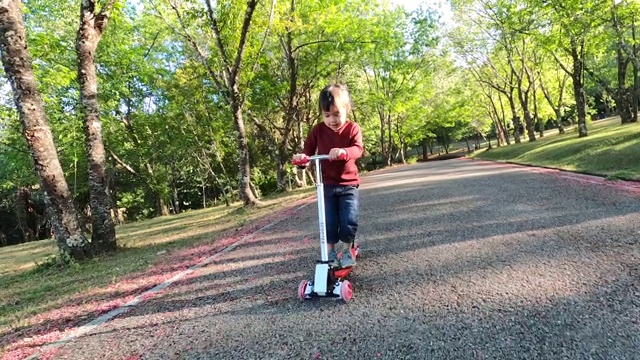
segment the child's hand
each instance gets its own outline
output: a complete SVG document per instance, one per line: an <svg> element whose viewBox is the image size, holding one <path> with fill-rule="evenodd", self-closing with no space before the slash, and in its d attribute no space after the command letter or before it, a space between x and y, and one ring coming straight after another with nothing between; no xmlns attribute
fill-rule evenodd
<svg viewBox="0 0 640 360"><path fill-rule="evenodd" d="M348 154L347 153L345 149L341 148L332 148L329 153L329 159L332 160L346 160Z"/></svg>

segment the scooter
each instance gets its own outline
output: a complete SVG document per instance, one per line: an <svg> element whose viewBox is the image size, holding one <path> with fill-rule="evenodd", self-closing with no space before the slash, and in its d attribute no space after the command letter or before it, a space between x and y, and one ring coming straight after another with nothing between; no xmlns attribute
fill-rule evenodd
<svg viewBox="0 0 640 360"><path fill-rule="evenodd" d="M316 261L315 275L313 280L304 280L299 284L298 291L298 297L302 301L316 297L322 297L339 298L346 302L351 301L353 294L353 288L350 282L344 278L352 272L353 267L341 268L334 268L329 264L325 217L324 190L321 169L321 160L328 160L330 155L316 155L311 157L306 156L302 159L297 161L295 159L291 162L298 167L305 166L311 161L315 161L317 200L321 255L321 260ZM354 243L350 250L355 260L359 254L360 246ZM345 156L337 160L347 160ZM339 255L340 260L341 252Z"/></svg>

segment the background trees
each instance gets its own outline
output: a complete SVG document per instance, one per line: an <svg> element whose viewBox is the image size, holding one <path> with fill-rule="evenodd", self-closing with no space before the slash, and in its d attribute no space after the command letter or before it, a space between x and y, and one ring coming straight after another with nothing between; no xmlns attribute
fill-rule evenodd
<svg viewBox="0 0 640 360"><path fill-rule="evenodd" d="M292 154L299 151L310 127L318 121L317 92L329 82L340 81L348 84L355 104L351 116L365 130L365 157L360 162L361 169L371 169L461 147L472 150L491 138L496 146L535 140L547 130L577 124L578 136L587 136L589 119L619 113L623 123L636 121L639 92L636 35L637 1L453 0L450 4L456 22L443 22L439 8L426 6L408 10L382 1L302 1L236 0L225 2L178 0L107 1L103 2L34 0L21 5L36 87L42 98L42 117L52 131L48 154L59 158L57 181L67 183L69 198L77 207L78 233L93 235L79 246L107 251L116 248L109 221L122 222L239 201L246 205L256 204L263 195L306 185L308 176L287 163ZM30 150L35 147L24 135L25 118L16 105L13 89L4 86L0 102L0 244L6 245L48 237L57 220L45 213L48 206L42 181L47 175L35 170ZM16 80L9 59L5 57L3 78ZM96 246L103 238L109 246ZM94 251L80 251L88 257Z"/></svg>

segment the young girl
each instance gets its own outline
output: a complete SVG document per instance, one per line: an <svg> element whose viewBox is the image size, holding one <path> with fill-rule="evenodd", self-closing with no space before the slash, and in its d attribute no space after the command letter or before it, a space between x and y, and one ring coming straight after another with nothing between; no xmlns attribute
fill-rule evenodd
<svg viewBox="0 0 640 360"><path fill-rule="evenodd" d="M302 154L294 154L294 160L300 160L305 156L312 156L316 154L328 154L331 161L322 161L322 172L324 188L325 211L329 261L332 267L350 267L356 264L350 250L353 246L358 226L358 195L359 180L356 160L362 156L363 150L362 132L359 126L354 122L346 120L351 107L350 97L346 86L339 84L334 84L326 86L321 92L319 98L319 106L323 121L313 127L306 140ZM335 246L339 241L344 242L347 246L339 261ZM346 154L346 160L337 160L340 156Z"/></svg>

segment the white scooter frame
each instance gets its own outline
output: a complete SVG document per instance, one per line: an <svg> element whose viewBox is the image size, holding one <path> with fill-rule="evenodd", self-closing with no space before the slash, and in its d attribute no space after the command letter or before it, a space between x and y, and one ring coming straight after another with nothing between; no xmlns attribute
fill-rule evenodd
<svg viewBox="0 0 640 360"><path fill-rule="evenodd" d="M298 293L301 300L309 299L314 296L327 297L339 297L345 301L349 301L353 294L352 286L348 280L342 279L351 272L351 268L341 269L337 271L329 265L325 214L324 191L320 160L329 160L329 155L315 155L298 162L294 161L294 165L306 165L310 161L315 161L315 165L319 230L321 254L321 259L316 265L315 270L315 274L313 282L305 280L300 283ZM355 244L355 256L359 251L359 246Z"/></svg>

